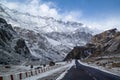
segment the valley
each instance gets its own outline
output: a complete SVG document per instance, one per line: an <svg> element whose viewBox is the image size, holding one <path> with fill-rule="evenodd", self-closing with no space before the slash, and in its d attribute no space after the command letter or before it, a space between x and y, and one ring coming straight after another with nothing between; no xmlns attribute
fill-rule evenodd
<svg viewBox="0 0 120 80"><path fill-rule="evenodd" d="M93 29L83 23L82 23L75 21L66 21L52 17L47 16L33 15L29 13L21 12L19 10L11 9L3 4L1 2L0 5L0 80L70 80L77 80L81 79L86 80L120 80L120 33L119 29L115 28L107 29L108 30L98 31Z"/></svg>

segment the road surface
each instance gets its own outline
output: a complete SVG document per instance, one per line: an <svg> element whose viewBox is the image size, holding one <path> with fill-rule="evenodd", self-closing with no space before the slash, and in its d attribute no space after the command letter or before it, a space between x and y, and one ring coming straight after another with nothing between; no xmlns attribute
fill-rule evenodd
<svg viewBox="0 0 120 80"><path fill-rule="evenodd" d="M66 74L61 80L120 80L120 76L118 76L105 72L101 71L97 69L86 66L85 66L81 64L76 60L75 61L75 65L70 68Z"/></svg>

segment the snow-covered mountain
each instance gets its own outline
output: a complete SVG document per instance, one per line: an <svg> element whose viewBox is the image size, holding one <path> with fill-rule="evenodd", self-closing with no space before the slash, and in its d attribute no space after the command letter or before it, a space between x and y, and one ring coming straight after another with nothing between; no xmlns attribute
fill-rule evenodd
<svg viewBox="0 0 120 80"><path fill-rule="evenodd" d="M35 58L30 54L30 52L27 46L26 45L26 44L23 38L20 37L14 30L11 25L7 23L4 19L0 18L0 64L19 64L26 60L27 59L31 60L31 59Z"/></svg>
<svg viewBox="0 0 120 80"><path fill-rule="evenodd" d="M72 47L76 46L83 45L89 41L90 41L92 31L87 27L82 24L83 23L71 22L65 22L61 20L57 20L51 17L34 16L29 14L30 13L22 13L16 10L12 10L8 8L1 4L0 5L0 17L1 17L7 20L7 22L13 25L15 30L17 31L19 35L24 38L31 52L31 54L41 59L51 60L57 61L59 60L63 60L63 59L66 55L71 49Z"/></svg>

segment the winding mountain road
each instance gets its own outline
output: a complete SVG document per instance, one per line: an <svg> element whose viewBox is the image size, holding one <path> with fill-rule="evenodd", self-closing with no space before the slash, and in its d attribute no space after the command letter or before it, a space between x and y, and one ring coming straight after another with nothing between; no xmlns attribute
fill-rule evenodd
<svg viewBox="0 0 120 80"><path fill-rule="evenodd" d="M97 69L86 66L81 64L76 60L75 61L75 65L70 68L66 74L61 80L120 80L120 76L115 75L105 72L101 71Z"/></svg>

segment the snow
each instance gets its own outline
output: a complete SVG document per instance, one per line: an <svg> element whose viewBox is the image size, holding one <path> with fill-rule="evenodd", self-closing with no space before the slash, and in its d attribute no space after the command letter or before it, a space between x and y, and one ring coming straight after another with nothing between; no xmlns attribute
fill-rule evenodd
<svg viewBox="0 0 120 80"><path fill-rule="evenodd" d="M70 68L74 65L75 65L75 61L73 59L71 66L64 72L55 80L61 80L67 73Z"/></svg>
<svg viewBox="0 0 120 80"><path fill-rule="evenodd" d="M70 68L61 74L56 80L61 80L66 74L71 67Z"/></svg>
<svg viewBox="0 0 120 80"><path fill-rule="evenodd" d="M61 43L55 40L48 38L47 37L48 43L49 41L52 45L56 46L61 44Z"/></svg>
<svg viewBox="0 0 120 80"><path fill-rule="evenodd" d="M33 76L22 80L35 80L48 76L53 74L57 72L65 69L71 66L72 65L74 64L72 62L71 64L67 64L64 66L57 68L53 70L48 71L35 76Z"/></svg>
<svg viewBox="0 0 120 80"><path fill-rule="evenodd" d="M39 31L50 32L54 32L52 31L57 32L73 32L78 29L81 29L79 30L87 32L90 30L86 27L84 27L84 25L78 22L65 22L61 20L57 20L51 17L35 16L29 14L18 12L17 10L15 11L12 10L3 5L2 6L2 2L0 6L4 9L5 12L2 12L1 10L2 17L6 18L8 22L15 26L19 26L24 28L27 29L31 30L35 30L38 32ZM36 26L36 29L35 28Z"/></svg>
<svg viewBox="0 0 120 80"><path fill-rule="evenodd" d="M67 63L65 62L56 62L56 64L66 65L65 64Z"/></svg>

